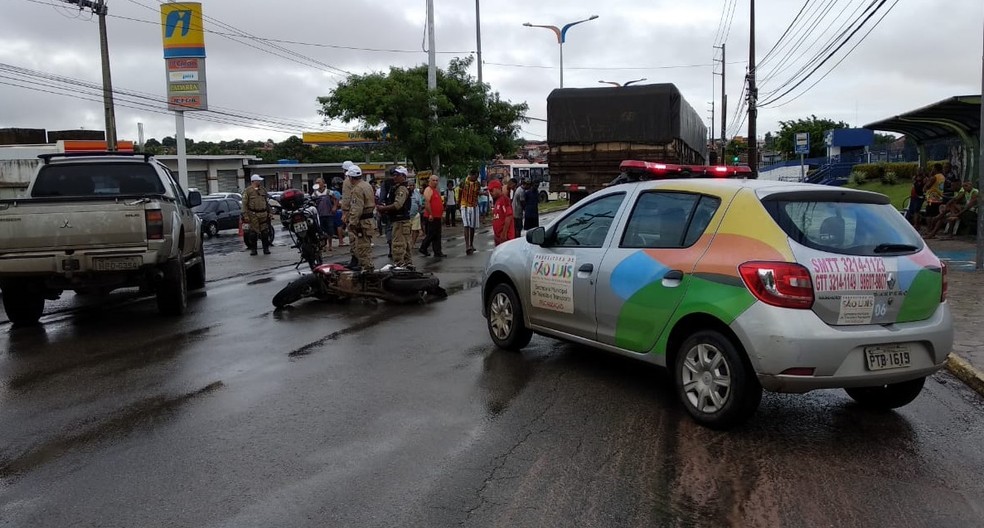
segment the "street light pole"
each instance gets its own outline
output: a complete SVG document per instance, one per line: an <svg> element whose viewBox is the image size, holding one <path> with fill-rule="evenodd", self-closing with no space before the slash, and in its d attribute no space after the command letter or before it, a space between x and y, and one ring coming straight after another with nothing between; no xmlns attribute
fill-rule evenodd
<svg viewBox="0 0 984 528"><path fill-rule="evenodd" d="M610 84L617 87L621 87L628 86L634 83L641 82L647 80L645 77L640 79L632 80L624 83L620 83L612 81L600 80L597 82L604 84Z"/></svg>
<svg viewBox="0 0 984 528"><path fill-rule="evenodd" d="M526 27L535 27L549 29L554 32L557 38L560 50L559 53L560 65L560 88L564 88L563 75L563 45L566 41L566 33L573 26L599 18L598 15L593 15L586 19L580 20L567 24L560 28L550 25L536 25L528 22L523 24Z"/></svg>
<svg viewBox="0 0 984 528"><path fill-rule="evenodd" d="M480 0L475 0L476 18L477 59L477 74L479 86L483 83L483 75L481 30L480 13Z"/></svg>

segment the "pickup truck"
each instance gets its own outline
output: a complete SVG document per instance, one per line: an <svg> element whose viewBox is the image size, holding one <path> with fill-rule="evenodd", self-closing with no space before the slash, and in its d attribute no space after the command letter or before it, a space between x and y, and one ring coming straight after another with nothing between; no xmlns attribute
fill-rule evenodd
<svg viewBox="0 0 984 528"><path fill-rule="evenodd" d="M0 288L7 317L15 325L36 324L42 315L45 301L57 299L65 289L81 294L104 294L121 287L140 287L142 291L155 293L159 310L162 314L179 315L185 312L188 291L203 288L205 284L205 263L201 220L191 210L202 202L198 191L185 193L169 170L150 155L114 152L41 154L41 162L23 198L0 200Z"/></svg>

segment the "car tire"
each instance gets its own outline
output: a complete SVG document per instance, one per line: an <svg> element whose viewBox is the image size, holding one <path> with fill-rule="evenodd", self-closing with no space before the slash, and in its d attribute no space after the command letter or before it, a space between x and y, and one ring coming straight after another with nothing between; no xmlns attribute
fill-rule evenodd
<svg viewBox="0 0 984 528"><path fill-rule="evenodd" d="M534 332L525 325L522 306L512 286L504 282L494 287L488 297L486 309L488 330L493 342L500 348L507 350L518 351L528 345L532 338Z"/></svg>
<svg viewBox="0 0 984 528"><path fill-rule="evenodd" d="M157 304L160 313L166 315L183 315L187 306L187 296L188 288L185 265L182 259L178 258L168 262L164 267L164 278L157 287Z"/></svg>
<svg viewBox="0 0 984 528"><path fill-rule="evenodd" d="M217 222L212 221L207 223L204 229L205 234L210 238L217 237L219 229L218 228Z"/></svg>
<svg viewBox="0 0 984 528"><path fill-rule="evenodd" d="M744 423L757 409L762 397L762 389L754 373L748 366L741 351L723 334L714 330L703 330L695 333L685 340L678 351L674 364L674 377L678 395L685 409L696 422L709 428L723 430Z"/></svg>
<svg viewBox="0 0 984 528"><path fill-rule="evenodd" d="M272 300L273 306L278 309L295 302L305 297L320 295L320 278L313 274L309 274L291 282L277 293Z"/></svg>
<svg viewBox="0 0 984 528"><path fill-rule="evenodd" d="M873 410L886 411L904 406L912 402L920 393L924 385L925 377L903 382L873 387L848 388L844 391L862 407Z"/></svg>
<svg viewBox="0 0 984 528"><path fill-rule="evenodd" d="M202 247L199 252L198 256L200 260L199 263L192 267L188 272L187 282L189 291L199 290L204 288L206 284L206 267L204 247Z"/></svg>
<svg viewBox="0 0 984 528"><path fill-rule="evenodd" d="M41 292L33 291L29 285L19 284L6 281L0 285L3 293L3 303L6 314L10 322L16 326L27 326L37 324L43 312L45 299Z"/></svg>

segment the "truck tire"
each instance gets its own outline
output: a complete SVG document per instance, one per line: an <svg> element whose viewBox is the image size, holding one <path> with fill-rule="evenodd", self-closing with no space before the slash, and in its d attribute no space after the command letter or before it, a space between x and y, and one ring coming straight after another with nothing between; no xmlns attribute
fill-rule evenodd
<svg viewBox="0 0 984 528"><path fill-rule="evenodd" d="M548 193L541 191L538 196L538 202L541 203L546 203L550 200L549 199Z"/></svg>
<svg viewBox="0 0 984 528"><path fill-rule="evenodd" d="M188 286L188 290L191 291L202 289L205 287L206 279L206 268L204 247L202 247L197 255L200 260L200 262L188 270L188 276L187 280Z"/></svg>
<svg viewBox="0 0 984 528"><path fill-rule="evenodd" d="M187 306L187 298L188 286L184 262L180 258L169 261L164 267L164 278L157 286L157 304L160 313L166 315L183 315Z"/></svg>
<svg viewBox="0 0 984 528"><path fill-rule="evenodd" d="M0 286L3 292L3 304L9 321L16 326L25 326L37 324L42 314L45 300L42 294L23 284L17 284L5 281Z"/></svg>

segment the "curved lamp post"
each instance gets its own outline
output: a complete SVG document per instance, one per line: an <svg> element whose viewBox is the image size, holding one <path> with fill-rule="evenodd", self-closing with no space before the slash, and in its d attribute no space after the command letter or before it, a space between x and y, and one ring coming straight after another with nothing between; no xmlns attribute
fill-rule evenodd
<svg viewBox="0 0 984 528"><path fill-rule="evenodd" d="M598 15L594 15L589 18L569 23L559 28L557 26L547 25L536 25L528 22L523 24L524 26L550 29L556 34L560 50L560 88L563 88L563 45L566 40L566 34L569 29L575 25L590 21L598 18Z"/></svg>
<svg viewBox="0 0 984 528"><path fill-rule="evenodd" d="M648 79L642 78L640 79L632 80L624 83L620 83L612 81L599 80L598 82L604 84L610 84L614 86L619 87L628 86L634 83L645 81Z"/></svg>

